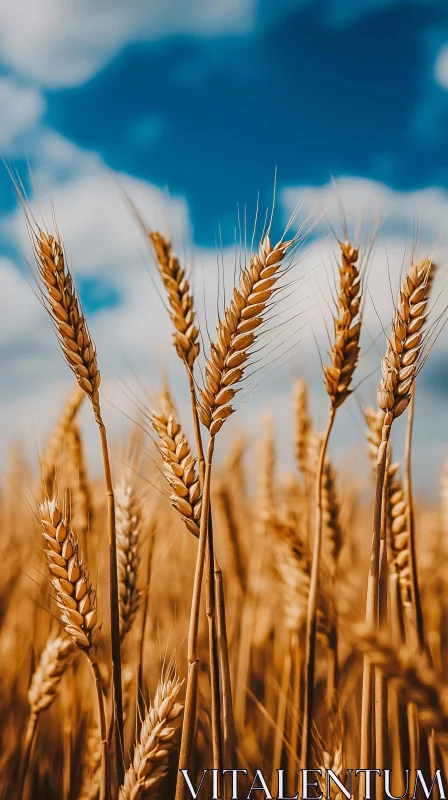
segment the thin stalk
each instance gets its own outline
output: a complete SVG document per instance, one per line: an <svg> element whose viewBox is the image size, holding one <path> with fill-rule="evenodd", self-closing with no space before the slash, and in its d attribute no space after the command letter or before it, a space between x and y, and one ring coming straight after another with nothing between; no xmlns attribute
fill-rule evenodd
<svg viewBox="0 0 448 800"><path fill-rule="evenodd" d="M262 528L255 534L249 562L247 586L241 616L240 631L245 633L240 636L237 661L236 678L235 714L239 728L244 730L246 719L246 700L249 683L250 666L252 646L252 634L257 609L259 581L263 564L267 535L267 523L263 521Z"/></svg>
<svg viewBox="0 0 448 800"><path fill-rule="evenodd" d="M378 452L376 475L376 484L371 555L367 587L366 610L366 621L371 627L376 626L378 615L380 563L380 549L381 543L383 494L386 471L387 457L387 448L390 431L390 426L383 426L382 439ZM372 669L368 657L364 656L362 691L360 763L360 768L367 769L371 767L371 740L373 701L372 694Z"/></svg>
<svg viewBox="0 0 448 800"><path fill-rule="evenodd" d="M375 740L376 754L375 767L382 770L386 767L388 750L388 695L387 682L381 670L375 668ZM379 599L378 624L380 629L387 625L387 548L385 524L386 517L383 513L383 529L380 545ZM387 487L387 481L385 479L383 493L383 508Z"/></svg>
<svg viewBox="0 0 448 800"><path fill-rule="evenodd" d="M189 767L193 745L196 714L196 702L199 660L197 656L197 645L202 584L207 546L211 474L215 437L211 435L208 442L202 498L202 504L199 541L198 545L191 606L188 640L188 656L189 668L184 712L184 716L179 759L179 769ZM178 772L176 791L176 800L184 800L186 784L181 773Z"/></svg>
<svg viewBox="0 0 448 800"><path fill-rule="evenodd" d="M226 623L226 615L224 599L224 592L222 572L215 559L215 571L216 601L218 632L219 651L221 671L222 703L223 743L223 751L224 765L227 769L234 764L234 760L236 747L236 739L234 721L231 682Z"/></svg>
<svg viewBox="0 0 448 800"><path fill-rule="evenodd" d="M311 571L307 610L306 638L305 685L301 753L301 765L302 769L311 763L311 733L313 717L315 660L316 650L317 618L319 580L320 560L322 540L322 483L323 471L328 444L335 417L335 409L332 405L326 431L322 442L316 479L316 521L314 535L313 557Z"/></svg>
<svg viewBox="0 0 448 800"><path fill-rule="evenodd" d="M206 610L209 633L209 651L211 694L211 715L213 762L214 769L222 769L222 764L221 718L220 673L220 662L216 614L216 600L215 569L219 567L214 553L212 512L210 506L209 513L205 569L206 573ZM201 431L197 408L197 399L192 371L187 368L196 444L198 454L200 483L204 487L205 469L205 463Z"/></svg>
<svg viewBox="0 0 448 800"><path fill-rule="evenodd" d="M330 644L328 652L328 666L327 689L327 709L329 714L334 708L336 693L339 677L338 650L338 635L337 622L335 622L331 631Z"/></svg>
<svg viewBox="0 0 448 800"><path fill-rule="evenodd" d="M205 461L203 445L199 418L197 408L197 399L196 392L192 370L187 367L187 372L189 384L191 407L192 412L194 429L196 445L198 456L199 472L201 484L204 482L205 468Z"/></svg>
<svg viewBox="0 0 448 800"><path fill-rule="evenodd" d="M137 722L139 726L144 717L146 712L145 705L143 673L143 663L144 643L147 619L149 596L149 588L151 576L152 558L154 546L154 531L150 540L147 565L146 588L143 605L143 610L141 620L141 624L139 645L137 673L138 677L137 684L137 690L138 694L137 703L140 714L137 715Z"/></svg>
<svg viewBox="0 0 448 800"><path fill-rule="evenodd" d="M419 650L423 652L425 647L423 618L420 595L418 580L418 575L416 555L415 524L412 485L412 468L411 461L412 439L414 415L415 401L415 385L413 385L411 391L411 398L409 406L405 448L405 492L407 503L406 509L409 537L409 549L411 594L415 615Z"/></svg>
<svg viewBox="0 0 448 800"><path fill-rule="evenodd" d="M28 719L23 745L21 762L19 776L19 784L17 792L17 796L18 800L22 800L23 793L29 766L31 754L37 728L39 716L39 712L31 712Z"/></svg>
<svg viewBox="0 0 448 800"><path fill-rule="evenodd" d="M98 412L97 421L99 428L107 495L109 552L110 582L110 607L113 695L113 710L115 721L115 759L118 785L122 785L124 778L123 749L123 718L122 695L120 633L119 602L115 516L115 503L109 457L106 429L100 414Z"/></svg>
<svg viewBox="0 0 448 800"><path fill-rule="evenodd" d="M293 632L291 639L291 647L293 663L293 694L291 718L291 732L290 739L291 749L289 750L288 767L289 780L291 785L296 785L297 755L300 709L301 671L301 647L298 632Z"/></svg>
<svg viewBox="0 0 448 800"><path fill-rule="evenodd" d="M420 739L418 719L417 709L415 703L409 703L407 707L408 732L409 734L409 767L411 771L411 775L415 774L415 770L420 766L419 756L420 746Z"/></svg>
<svg viewBox="0 0 448 800"><path fill-rule="evenodd" d="M70 800L71 788L72 756L72 737L73 711L71 699L69 699L68 706L64 715L63 730L63 751L62 800Z"/></svg>
<svg viewBox="0 0 448 800"><path fill-rule="evenodd" d="M211 700L211 723L212 737L213 767L218 770L222 768L221 718L220 675L219 668L218 639L216 618L214 559L213 532L210 508L207 537L205 571L206 575L206 613L208 622Z"/></svg>
<svg viewBox="0 0 448 800"><path fill-rule="evenodd" d="M273 786L277 776L277 769L281 769L281 761L283 746L286 717L288 693L290 683L292 663L290 643L289 642L284 659L282 679L279 694L275 731L274 749L273 754L272 766L271 785Z"/></svg>
<svg viewBox="0 0 448 800"><path fill-rule="evenodd" d="M102 754L101 761L101 779L99 800L109 800L110 796L110 791L109 787L110 781L108 755L107 733L102 682L100 671L97 662L90 661L91 666L96 688L98 705Z"/></svg>

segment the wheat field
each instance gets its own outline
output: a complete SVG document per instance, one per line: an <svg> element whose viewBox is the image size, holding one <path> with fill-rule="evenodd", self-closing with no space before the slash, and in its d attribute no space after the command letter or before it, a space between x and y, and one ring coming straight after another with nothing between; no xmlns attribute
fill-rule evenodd
<svg viewBox="0 0 448 800"><path fill-rule="evenodd" d="M295 468L285 472L271 410L260 419L256 439L226 434L226 420L239 411L240 399L254 378L264 348L274 342L284 322L277 310L283 293L300 279L296 262L309 225L292 222L277 243L266 223L257 244L235 258L235 285L210 333L199 324L190 277L164 233L141 224L154 260L154 275L173 327L173 358L182 360L190 417L182 420L167 379L149 376L149 393L139 397L126 441L119 443L120 459L111 459L109 436L103 416L101 365L57 226L38 223L17 187L33 250L38 294L72 376L73 388L32 470L17 449L1 486L0 657L0 797L10 800L111 800L273 797L307 796L301 782L305 768L321 770L311 797L329 793L324 774L332 771L332 797L343 798L351 769L393 770L389 788L402 795L403 769L431 776L445 767L448 742L448 685L444 679L448 646L445 560L448 555L448 470L441 475L439 502L433 505L414 500L411 466L414 401L418 379L445 316L435 310L433 286L436 267L431 255L405 257L388 328L377 345L380 377L377 395L361 410L365 434L356 444L366 460L367 488L335 466L331 432L342 404L358 399L355 375L359 362L373 238L351 242L343 226L334 236L333 323L322 365L322 390L329 406L326 428L320 431L310 409L307 382L299 375L290 386L289 448ZM87 405L96 425L104 473L98 475L87 461L79 410ZM403 453L393 443L393 421L406 417L407 436ZM238 795L226 770L240 769ZM224 442L224 458L215 458L215 442ZM361 779L353 784L353 795L365 796ZM205 298L212 310L217 297Z"/></svg>

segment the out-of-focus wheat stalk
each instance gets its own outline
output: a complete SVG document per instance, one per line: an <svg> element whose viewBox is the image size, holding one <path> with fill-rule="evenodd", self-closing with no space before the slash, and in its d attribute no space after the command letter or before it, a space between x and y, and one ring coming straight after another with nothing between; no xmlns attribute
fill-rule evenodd
<svg viewBox="0 0 448 800"><path fill-rule="evenodd" d="M34 672L28 692L28 699L30 710L23 745L18 791L17 796L21 800L29 764L33 744L39 718L41 712L50 707L58 695L61 681L74 656L74 646L68 637L50 635L43 650L37 667Z"/></svg>
<svg viewBox="0 0 448 800"><path fill-rule="evenodd" d="M42 483L46 492L51 493L54 489L53 483L55 475L55 471L63 450L64 443L67 432L72 424L77 414L85 396L85 390L78 386L71 394L67 400L57 424L54 428L42 454L40 463L42 478Z"/></svg>
<svg viewBox="0 0 448 800"><path fill-rule="evenodd" d="M95 653L96 640L99 632L97 621L97 602L96 593L91 584L90 577L83 563L77 540L70 527L69 521L62 516L55 499L46 498L40 507L40 519L47 563L56 597L62 625L75 646L86 654L91 667L96 686L102 744L102 777L100 795L100 800L106 800L109 796L109 779L107 737L102 680Z"/></svg>

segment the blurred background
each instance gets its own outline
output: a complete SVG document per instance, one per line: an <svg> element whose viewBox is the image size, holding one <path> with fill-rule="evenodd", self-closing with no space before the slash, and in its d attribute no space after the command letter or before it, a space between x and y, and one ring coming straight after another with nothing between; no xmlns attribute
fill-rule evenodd
<svg viewBox="0 0 448 800"><path fill-rule="evenodd" d="M22 178L36 214L51 222L52 205L97 347L107 403L103 412L117 440L138 415L135 397L157 388L166 372L182 411L189 403L183 375L170 343L170 328L150 252L126 200L129 196L146 222L172 235L183 262L192 270L200 314L213 335L217 303L224 300L222 284L232 284L236 242L247 219L247 238L250 243L258 196L261 220L272 202L275 168L277 172L274 232L279 235L299 202L298 225L311 213L313 228L295 267L296 281L285 294L285 333L267 355L260 375L246 393L247 401L226 427L228 437L236 427L256 436L264 407L274 410L280 454L290 451L293 378L309 379L316 426L326 423L327 399L322 384L318 348L325 357L333 281L335 242L329 223L341 237L341 203L352 235L358 226L361 238L382 221L370 267L370 293L366 300L364 350L358 374L359 387L340 415L332 447L340 464L351 471L364 460L353 443L364 435L360 404L375 403L380 357L385 347L382 328L389 325L399 269L411 259L414 246L422 257L430 251L441 264L435 322L447 303L446 232L448 228L448 9L445 0L153 0L18 0L13 4L0 1L0 155L7 164L0 168L0 451L3 465L19 439L33 460L73 382L57 348L51 326L35 294L27 233L6 165ZM447 455L448 329L443 329L419 378L414 459L421 492L435 496L441 464ZM92 426L88 453L99 464L96 434Z"/></svg>

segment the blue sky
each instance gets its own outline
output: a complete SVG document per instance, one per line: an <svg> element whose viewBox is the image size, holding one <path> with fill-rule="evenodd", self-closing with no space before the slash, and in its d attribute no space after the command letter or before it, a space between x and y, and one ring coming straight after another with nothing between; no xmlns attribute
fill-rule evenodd
<svg viewBox="0 0 448 800"><path fill-rule="evenodd" d="M263 10L253 32L245 36L217 36L213 40L189 37L166 38L162 43L131 46L86 85L48 95L48 123L84 147L100 151L110 167L146 178L187 197L198 242L212 245L217 221L229 222L230 236L234 221L236 200L249 200L258 188L265 199L271 191L274 166L278 164L280 182L314 184L326 183L331 175L364 175L401 190L431 185L448 186L448 149L445 142L448 119L448 93L434 81L434 67L440 42L448 38L448 10L445 4L428 2L424 4L400 3L372 9L363 16L332 19L328 3L295 4L268 22L263 19Z"/></svg>
<svg viewBox="0 0 448 800"><path fill-rule="evenodd" d="M253 6L251 22L244 23L244 10L233 12L238 23L205 36L203 31L171 32L168 25L155 41L128 41L85 80L57 80L57 62L51 86L40 86L46 107L42 122L82 147L99 153L109 167L169 188L187 199L197 242L212 246L219 221L226 237L232 239L236 202L250 201L258 190L266 201L271 192L274 167L278 165L280 182L317 185L326 183L331 175L358 175L381 181L399 191L434 185L448 187L448 149L445 142L448 123L448 92L435 78L437 59L448 39L448 9L444 0L417 2L332 0L259 2ZM2 179L2 205L12 202L7 179Z"/></svg>
<svg viewBox="0 0 448 800"><path fill-rule="evenodd" d="M274 170L278 166L279 228L286 218L288 203L304 194L312 205L325 200L334 205L328 185L331 177L340 180L355 210L377 198L396 221L393 235L407 239L414 212L431 215L435 221L427 239L433 242L448 221L448 11L446 0L221 0L126 0L21 0L0 8L0 152L25 178L29 160L42 194L53 192L58 218L65 226L83 299L107 351L111 333L118 324L133 330L132 367L144 358L137 340L142 328L136 322L138 284L131 266L138 262L141 246L131 243L133 234L123 222L123 235L117 232L120 216L116 179L141 200L145 214L161 208L161 216L204 264L212 258L219 225L225 248L233 242L237 203L254 205L258 192L263 206L271 199ZM0 174L0 276L12 297L19 296L24 243L6 170ZM54 353L31 294L22 311L39 332L33 349L15 337L14 352L32 377L36 360L47 377ZM434 368L427 370L426 391L442 401L448 396L444 349L434 354ZM0 352L6 374L17 378L8 337ZM16 397L12 389L3 400L10 431ZM23 376L18 382L22 398L31 390ZM436 429L429 440L437 448ZM62 388L63 371L56 375ZM45 405L43 382L40 402Z"/></svg>

